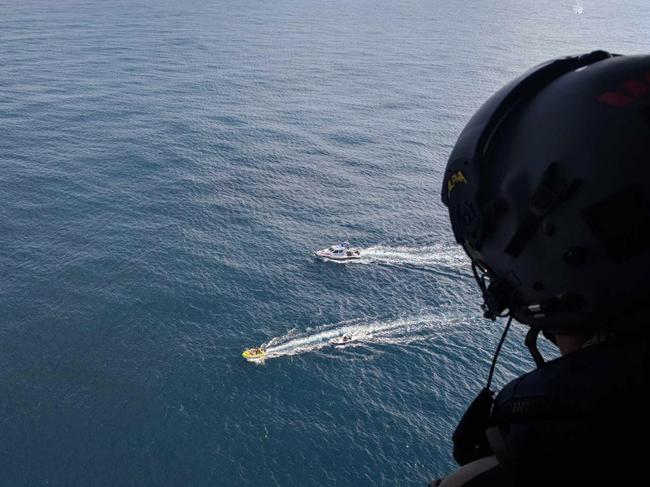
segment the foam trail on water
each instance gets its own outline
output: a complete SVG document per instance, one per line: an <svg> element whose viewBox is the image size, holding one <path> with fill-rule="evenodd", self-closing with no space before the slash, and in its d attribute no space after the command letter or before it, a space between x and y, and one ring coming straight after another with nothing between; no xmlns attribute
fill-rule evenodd
<svg viewBox="0 0 650 487"><path fill-rule="evenodd" d="M295 329L282 336L276 337L262 345L266 350L268 359L284 356L291 356L316 351L325 347L331 347L330 340L348 333L354 338L350 346L375 343L394 344L406 344L412 341L419 341L439 329L441 325L451 322L449 318L442 317L439 315L427 314L413 317L400 318L391 320L383 320L367 321L361 320L347 321L319 326L299 333Z"/></svg>
<svg viewBox="0 0 650 487"><path fill-rule="evenodd" d="M403 246L392 246L376 245L365 248L361 248L361 255L359 259L344 261L341 263L352 264L371 264L375 263L380 264L398 266L405 266L429 269L435 269L441 267L463 267L468 265L467 256L456 246L451 246L440 244L433 245L417 247Z"/></svg>

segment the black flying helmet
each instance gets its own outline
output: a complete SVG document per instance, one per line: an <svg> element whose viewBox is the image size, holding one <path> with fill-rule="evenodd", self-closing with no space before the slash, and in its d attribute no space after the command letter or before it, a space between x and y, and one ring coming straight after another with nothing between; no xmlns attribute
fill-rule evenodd
<svg viewBox="0 0 650 487"><path fill-rule="evenodd" d="M483 292L485 316L492 318L507 312L519 321L552 334L574 335L638 325L650 306L650 67L650 56L617 56L599 50L585 55L554 60L536 67L499 90L474 115L461 134L449 158L443 182L442 199L449 210L454 235L472 260L475 275Z"/></svg>

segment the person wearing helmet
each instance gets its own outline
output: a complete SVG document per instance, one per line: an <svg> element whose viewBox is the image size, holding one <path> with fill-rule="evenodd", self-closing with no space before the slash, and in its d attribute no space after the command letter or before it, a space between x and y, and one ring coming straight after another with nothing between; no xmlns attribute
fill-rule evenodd
<svg viewBox="0 0 650 487"><path fill-rule="evenodd" d="M490 386L494 363L486 387L469 407L454 433L454 457L462 468L431 484L445 487L494 485L539 486L624 485L643 482L649 412L645 396L649 368L650 276L650 56L619 56L596 50L588 54L553 60L533 69L502 88L479 109L462 132L450 156L443 181L442 200L448 208L454 236L471 259L473 272L483 297L483 312L488 319L508 318L498 352L513 319L529 327L526 343L538 368L511 382L494 398ZM546 363L535 345L540 333L559 347L561 356Z"/></svg>

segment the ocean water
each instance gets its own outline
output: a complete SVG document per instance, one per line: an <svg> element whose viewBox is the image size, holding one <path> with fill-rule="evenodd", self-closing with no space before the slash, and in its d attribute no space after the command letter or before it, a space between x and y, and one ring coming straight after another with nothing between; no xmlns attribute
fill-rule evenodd
<svg viewBox="0 0 650 487"><path fill-rule="evenodd" d="M503 324L482 320L466 257L454 243L439 192L445 160L466 120L491 93L524 70L549 58L601 48L627 54L649 50L650 4L644 0L626 2L397 0L42 1L0 2L0 485L174 485L185 486L420 485L453 469L450 435L464 408L484 382ZM515 327L504 348L496 378L497 386L533 367L522 346L523 329ZM310 253L343 238L365 249L361 261L345 264L317 262ZM261 366L243 361L242 349L262 344L269 346L270 358ZM355 344L334 350L327 341L348 331L359 339Z"/></svg>

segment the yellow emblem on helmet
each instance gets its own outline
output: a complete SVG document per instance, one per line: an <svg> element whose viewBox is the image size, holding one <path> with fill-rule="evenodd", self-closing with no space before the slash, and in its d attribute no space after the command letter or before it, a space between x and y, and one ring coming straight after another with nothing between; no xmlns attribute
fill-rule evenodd
<svg viewBox="0 0 650 487"><path fill-rule="evenodd" d="M456 186L457 184L462 182L463 183L467 184L467 180L465 176L462 171L459 170L459 171L451 175L447 181L448 195L450 195L452 191Z"/></svg>

